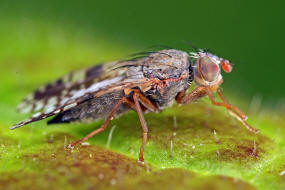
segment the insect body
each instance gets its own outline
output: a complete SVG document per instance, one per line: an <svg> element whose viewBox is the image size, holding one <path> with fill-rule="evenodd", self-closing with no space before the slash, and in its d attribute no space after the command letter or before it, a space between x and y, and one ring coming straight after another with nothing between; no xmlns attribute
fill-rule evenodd
<svg viewBox="0 0 285 190"><path fill-rule="evenodd" d="M142 143L138 160L143 161L143 154L144 148L147 138L148 128L143 114L147 111L152 111L157 112L169 106L175 100L180 104L184 104L189 103L207 95L213 104L226 107L230 113L245 125L249 129L254 132L258 131L250 126L246 123L246 116L236 107L229 104L220 91L219 87L222 82L222 77L220 68L227 72L231 72L231 66L229 62L214 55L200 51L189 56L186 52L172 49L168 49L155 52L148 53L140 58L124 61L113 62L94 66L90 68L70 73L62 78L37 90L26 98L19 106L18 110L22 112L38 112L30 118L24 121L18 123L10 129L14 129L35 121L54 116L47 124L93 121L97 119L106 118L105 123L99 128L93 131L83 138L69 145L70 148L105 130L113 117L126 112L131 109L136 111L139 117L142 126L143 134ZM186 92L193 79L198 87L188 94ZM222 103L216 102L211 93L216 91L222 99ZM194 60L194 66L190 61L192 57Z"/></svg>

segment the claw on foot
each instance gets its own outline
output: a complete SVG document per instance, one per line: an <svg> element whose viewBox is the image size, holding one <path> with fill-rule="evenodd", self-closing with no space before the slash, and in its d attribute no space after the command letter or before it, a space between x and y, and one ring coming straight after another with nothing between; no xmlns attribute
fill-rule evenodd
<svg viewBox="0 0 285 190"><path fill-rule="evenodd" d="M73 151L74 147L72 144L71 145L70 143L67 147L68 149L72 149Z"/></svg>
<svg viewBox="0 0 285 190"><path fill-rule="evenodd" d="M145 165L145 163L143 159L138 159L137 163L138 161L138 165L139 164Z"/></svg>

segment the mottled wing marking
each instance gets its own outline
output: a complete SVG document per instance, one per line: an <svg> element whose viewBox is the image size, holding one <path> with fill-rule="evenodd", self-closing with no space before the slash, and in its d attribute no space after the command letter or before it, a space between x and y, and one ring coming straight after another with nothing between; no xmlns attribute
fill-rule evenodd
<svg viewBox="0 0 285 190"><path fill-rule="evenodd" d="M76 106L81 103L86 101L92 98L96 98L96 96L101 95L96 93L97 92L106 92L106 93L110 90L121 90L126 87L130 87L131 83L126 82L122 82L122 77L117 77L112 79L99 82L92 85L88 88L84 90L81 90L76 93L70 98L66 99L66 101L55 108L53 105L49 106L46 107L43 111L44 112L39 112L35 114L30 118L26 120L20 122L11 127L11 129L14 129L22 126L32 122L44 119L51 116L68 110Z"/></svg>
<svg viewBox="0 0 285 190"><path fill-rule="evenodd" d="M22 113L27 113L32 112L39 111L52 106L56 107L63 103L62 101L67 98L80 89L87 88L99 78L103 72L103 65L95 65L93 67L72 72L59 79L54 82L41 87L31 94L21 102L17 108L18 111Z"/></svg>

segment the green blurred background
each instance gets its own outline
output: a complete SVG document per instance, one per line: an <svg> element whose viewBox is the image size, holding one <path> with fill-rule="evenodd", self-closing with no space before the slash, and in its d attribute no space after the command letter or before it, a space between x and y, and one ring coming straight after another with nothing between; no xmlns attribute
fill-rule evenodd
<svg viewBox="0 0 285 190"><path fill-rule="evenodd" d="M57 1L53 0L47 1L30 0L26 1L15 0L5 1L1 0L0 5L0 69L11 69L15 76L5 76L5 80L16 80L18 86L23 88L30 84L34 86L46 81L46 77L35 76L36 81L25 81L25 67L34 67L35 71L42 68L46 70L47 74L51 79L78 67L92 64L97 62L118 59L131 53L141 51L152 45L165 45L188 51L192 49L182 41L187 40L199 47L212 49L220 56L231 60L234 64L234 71L228 75L224 74L225 80L224 89L235 96L251 100L257 97L264 104L275 106L284 104L284 78L285 64L283 63L285 24L284 9L285 5L284 1L216 0L205 0L171 1L167 0L161 1L129 1Z"/></svg>

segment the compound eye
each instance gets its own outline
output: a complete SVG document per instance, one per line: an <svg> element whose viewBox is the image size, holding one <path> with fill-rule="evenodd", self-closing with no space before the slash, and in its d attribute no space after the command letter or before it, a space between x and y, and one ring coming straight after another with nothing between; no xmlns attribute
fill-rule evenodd
<svg viewBox="0 0 285 190"><path fill-rule="evenodd" d="M221 60L221 62L220 63L222 68L224 72L229 73L232 71L232 67L231 63L227 60Z"/></svg>
<svg viewBox="0 0 285 190"><path fill-rule="evenodd" d="M215 81L217 77L218 77L220 73L220 69L218 65L209 58L210 57L204 56L206 57L202 57L200 61L200 69L205 80L209 82Z"/></svg>

